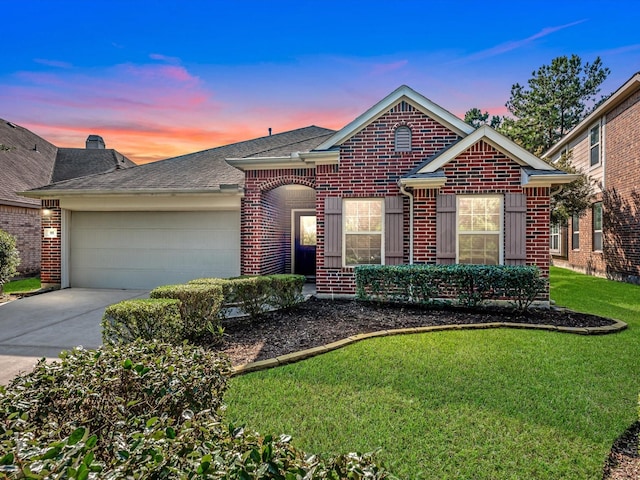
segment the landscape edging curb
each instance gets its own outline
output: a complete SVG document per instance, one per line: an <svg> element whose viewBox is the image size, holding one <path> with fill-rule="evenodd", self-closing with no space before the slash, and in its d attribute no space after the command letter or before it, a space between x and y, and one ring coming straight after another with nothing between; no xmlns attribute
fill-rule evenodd
<svg viewBox="0 0 640 480"><path fill-rule="evenodd" d="M542 330L583 335L600 335L620 332L628 327L627 323L612 318L613 324L601 327L568 327L538 324L525 324L509 322L500 322L445 325L405 328L390 330L384 330L354 335L325 345L299 351L269 359L238 365L232 368L230 373L231 377L268 369L293 363L341 348L369 338L441 331L456 330L470 330L500 328L508 328L534 330Z"/></svg>

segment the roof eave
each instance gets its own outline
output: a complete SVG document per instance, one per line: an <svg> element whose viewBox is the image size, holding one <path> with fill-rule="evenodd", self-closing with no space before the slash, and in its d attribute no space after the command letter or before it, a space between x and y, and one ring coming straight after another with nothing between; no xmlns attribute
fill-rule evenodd
<svg viewBox="0 0 640 480"><path fill-rule="evenodd" d="M431 173L437 170L461 154L479 141L484 141L522 166L528 166L538 170L555 170L555 168L532 154L509 139L488 126L481 126L472 133L455 144L446 150L438 157L434 159L428 164L418 171L418 173Z"/></svg>
<svg viewBox="0 0 640 480"><path fill-rule="evenodd" d="M445 185L448 177L442 176L426 178L401 178L399 181L402 186L417 189L430 189L439 188Z"/></svg>
<svg viewBox="0 0 640 480"><path fill-rule="evenodd" d="M637 72L604 102L563 137L551 148L541 155L542 158L549 158L555 155L567 144L578 136L595 121L595 119L603 115L609 110L615 107L629 95L633 91L640 87L640 72Z"/></svg>
<svg viewBox="0 0 640 480"><path fill-rule="evenodd" d="M96 196L153 195L160 196L183 195L222 194L239 194L243 193L242 187L237 184L231 184L205 189L173 189L169 188L139 189L120 189L116 190L106 189L63 189L34 191L18 192L19 195L29 198L44 199L53 199L65 196Z"/></svg>
<svg viewBox="0 0 640 480"><path fill-rule="evenodd" d="M334 146L339 145L384 114L390 108L401 100L405 100L419 110L426 112L436 120L449 128L461 137L463 137L473 132L474 128L457 117L409 87L405 85L403 85L388 95L355 119L318 146L315 150L326 150Z"/></svg>
<svg viewBox="0 0 640 480"><path fill-rule="evenodd" d="M302 160L297 152L288 156L274 157L259 157L237 158L226 158L225 161L230 165L242 171L253 170L263 170L289 168L306 168L308 165Z"/></svg>
<svg viewBox="0 0 640 480"><path fill-rule="evenodd" d="M554 185L562 185L570 183L575 180L576 180L581 176L578 174L570 174L561 172L557 174L541 174L543 175L528 174L523 171L522 174L522 178L521 182L522 186L531 187L550 187Z"/></svg>

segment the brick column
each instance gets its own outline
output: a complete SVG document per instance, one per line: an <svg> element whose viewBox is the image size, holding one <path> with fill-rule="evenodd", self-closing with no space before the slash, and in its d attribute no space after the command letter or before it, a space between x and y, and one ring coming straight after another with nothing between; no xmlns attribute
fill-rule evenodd
<svg viewBox="0 0 640 480"><path fill-rule="evenodd" d="M262 241L263 237L262 226L262 218L261 195L259 188L250 188L248 184L245 188L245 194L241 204L241 275L261 275Z"/></svg>
<svg viewBox="0 0 640 480"><path fill-rule="evenodd" d="M61 217L61 210L59 204L59 200L42 200L42 216L41 221L42 225L41 236L41 283L43 288L50 287L60 288L61 282L61 236L62 232ZM45 232L53 232L46 229L55 229L55 237L45 238Z"/></svg>

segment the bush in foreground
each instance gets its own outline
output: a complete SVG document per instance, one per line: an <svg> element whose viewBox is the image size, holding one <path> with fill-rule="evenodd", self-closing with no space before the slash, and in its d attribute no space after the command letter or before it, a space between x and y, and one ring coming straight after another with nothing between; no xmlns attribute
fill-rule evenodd
<svg viewBox="0 0 640 480"><path fill-rule="evenodd" d="M370 455L345 455L326 460L304 454L293 447L288 437L263 437L243 429L224 425L221 410L229 365L227 361L210 352L186 344L181 346L137 341L121 346L107 346L94 351L79 349L62 353L60 361L48 364L41 360L32 373L14 379L8 387L0 388L0 477L11 479L29 478L110 479L350 479L385 479L393 477L373 463Z"/></svg>
<svg viewBox="0 0 640 480"><path fill-rule="evenodd" d="M16 238L3 230L0 230L0 297L2 296L4 283L8 282L10 278L14 276L17 272L17 268L20 263L20 258L16 243Z"/></svg>

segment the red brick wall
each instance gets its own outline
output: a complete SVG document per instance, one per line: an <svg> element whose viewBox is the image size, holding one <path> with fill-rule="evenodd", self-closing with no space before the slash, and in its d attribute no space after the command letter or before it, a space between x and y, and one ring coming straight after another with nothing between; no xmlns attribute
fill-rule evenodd
<svg viewBox="0 0 640 480"><path fill-rule="evenodd" d="M245 195L242 200L241 213L241 274L246 275L257 275L281 272L286 266L286 255L281 253L283 240L282 235L283 227L274 215L274 203L279 202L276 194L269 194L269 192L283 185L303 185L311 188L315 188L315 171L310 167L300 169L285 169L248 171L245 175ZM274 256L273 261L268 255Z"/></svg>
<svg viewBox="0 0 640 480"><path fill-rule="evenodd" d="M355 292L353 268L329 269L324 267L324 199L328 196L355 197L380 197L401 195L397 182L400 177L428 158L459 139L458 135L408 104L402 102L380 117L344 143L340 149L340 166L322 165L317 167L316 203L318 231L316 288L319 293L344 293L351 294ZM412 130L412 152L395 152L394 136L395 128L400 125L406 125ZM408 220L405 224L404 240L405 262L408 262L409 240ZM408 200L405 200L405 218L409 217Z"/></svg>
<svg viewBox="0 0 640 480"><path fill-rule="evenodd" d="M606 115L605 140L605 187L604 206L605 234L603 244L605 265L601 266L609 277L640 283L640 89L632 94L620 105Z"/></svg>
<svg viewBox="0 0 640 480"><path fill-rule="evenodd" d="M42 229L49 228L57 228L57 238L44 238L43 232L40 233L42 240L41 283L44 285L55 285L60 286L61 282L61 236L62 232L61 215L61 210L59 204L59 200L42 200L42 208L49 210L49 215L42 215Z"/></svg>
<svg viewBox="0 0 640 480"><path fill-rule="evenodd" d="M16 237L17 248L20 254L21 261L18 267L18 273L24 275L33 275L39 273L40 269L41 243L41 229L40 208L29 208L13 206L0 205L0 229L5 231Z"/></svg>

